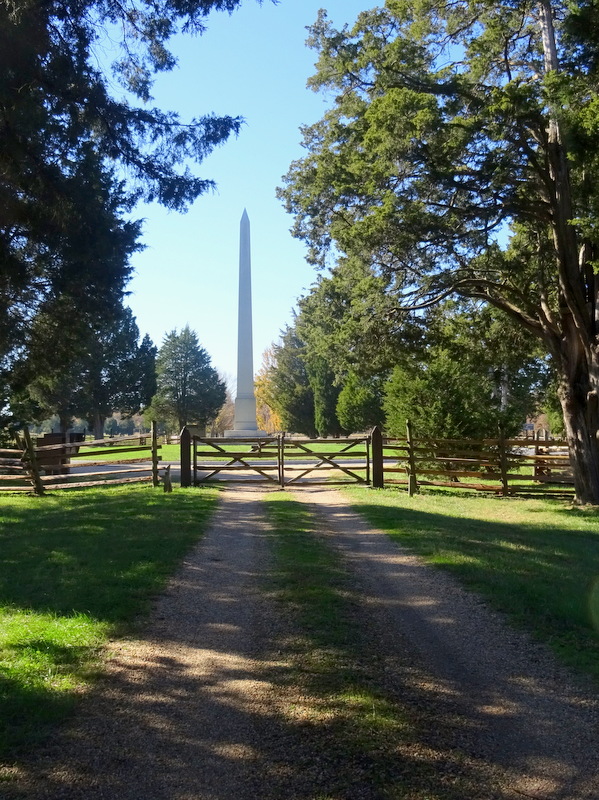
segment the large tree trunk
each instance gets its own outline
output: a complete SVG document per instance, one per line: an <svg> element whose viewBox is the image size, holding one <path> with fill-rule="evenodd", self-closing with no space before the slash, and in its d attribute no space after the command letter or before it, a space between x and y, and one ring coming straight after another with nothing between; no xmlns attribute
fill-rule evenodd
<svg viewBox="0 0 599 800"><path fill-rule="evenodd" d="M553 235L559 278L559 301L561 320L561 331L559 336L553 338L552 352L556 357L559 379L558 394L562 410L578 502L599 505L599 443L597 436L599 429L599 354L597 344L596 312L597 288L596 281L587 259L586 247L582 247L572 222L575 216L566 140L562 130L562 109L550 107L549 115L547 161L554 194L551 195ZM553 19L552 0L539 0L540 20L546 75L560 70Z"/></svg>
<svg viewBox="0 0 599 800"><path fill-rule="evenodd" d="M582 504L592 504L599 505L599 407L597 390L589 373L585 359L579 355L578 359L572 357L569 364L562 356L562 365L558 393L563 415L566 437L568 443L577 501Z"/></svg>
<svg viewBox="0 0 599 800"><path fill-rule="evenodd" d="M104 439L104 426L106 418L99 413L101 412L95 411L93 415L93 432L94 440Z"/></svg>

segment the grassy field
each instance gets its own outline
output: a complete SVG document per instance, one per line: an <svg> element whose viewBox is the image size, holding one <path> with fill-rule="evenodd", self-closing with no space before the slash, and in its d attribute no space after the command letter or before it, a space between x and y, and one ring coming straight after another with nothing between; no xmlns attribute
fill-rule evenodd
<svg viewBox="0 0 599 800"><path fill-rule="evenodd" d="M121 487L70 492L44 497L4 497L0 505L0 757L4 757L18 747L31 744L68 711L81 688L93 678L99 650L109 637L125 633L145 611L184 555L203 532L217 496L217 490L179 490L171 495L145 487Z"/></svg>
<svg viewBox="0 0 599 800"><path fill-rule="evenodd" d="M411 498L403 491L389 489L381 490L353 487L344 490L353 507L374 525L389 533L397 542L422 555L430 563L449 571L466 586L477 591L514 622L549 644L566 663L599 679L599 509L574 508L560 501L505 498L428 490Z"/></svg>

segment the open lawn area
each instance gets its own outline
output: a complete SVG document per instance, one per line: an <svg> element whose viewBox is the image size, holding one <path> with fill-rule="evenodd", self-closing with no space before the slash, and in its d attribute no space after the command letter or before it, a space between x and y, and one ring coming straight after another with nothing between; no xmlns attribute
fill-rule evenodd
<svg viewBox="0 0 599 800"><path fill-rule="evenodd" d="M513 622L549 644L566 663L599 679L599 510L592 508L576 508L560 501L504 498L429 490L409 498L405 491L390 489L381 490L353 487L344 490L353 507L375 526L389 533L395 541L424 557L428 562L451 572L462 584L486 597L496 609L508 615Z"/></svg>
<svg viewBox="0 0 599 800"><path fill-rule="evenodd" d="M171 495L148 487L121 487L68 492L44 497L3 497L0 504L0 757L43 734L46 725L62 717L81 688L92 678L99 651L108 638L126 633L144 613L184 555L203 533L217 497L217 489L179 490Z"/></svg>

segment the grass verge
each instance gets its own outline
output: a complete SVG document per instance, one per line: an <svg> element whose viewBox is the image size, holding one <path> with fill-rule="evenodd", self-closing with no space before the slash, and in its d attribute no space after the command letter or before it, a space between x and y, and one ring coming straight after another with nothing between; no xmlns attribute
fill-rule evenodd
<svg viewBox="0 0 599 800"><path fill-rule="evenodd" d="M57 493L46 497L6 497L0 502L0 759L32 744L68 713L76 696L92 678L98 665L98 652L107 639L126 633L146 610L186 552L201 535L217 498L217 490L182 490L170 495L147 487L136 486Z"/></svg>
<svg viewBox="0 0 599 800"><path fill-rule="evenodd" d="M470 777L459 753L440 749L438 740L433 748L426 745L422 710L401 701L401 687L392 693L388 686L388 676L378 651L370 647L365 633L368 623L353 594L349 577L339 556L319 534L315 522L304 505L285 495L272 493L266 501L273 532L274 569L273 578L276 596L290 616L295 635L280 645L289 666L285 683L291 693L286 712L287 719L319 755L317 759L303 759L300 753L291 753L288 757L299 764L310 787L310 797L327 800L339 797L387 798L391 800L461 800L465 797L483 797L486 790ZM439 725L435 719L428 725Z"/></svg>
<svg viewBox="0 0 599 800"><path fill-rule="evenodd" d="M429 563L448 570L468 588L475 590L518 625L549 644L568 665L589 674L599 682L599 510L575 508L557 500L502 498L427 490L409 499L406 492L391 489L379 490L352 487L344 490L354 509L401 544L424 557Z"/></svg>

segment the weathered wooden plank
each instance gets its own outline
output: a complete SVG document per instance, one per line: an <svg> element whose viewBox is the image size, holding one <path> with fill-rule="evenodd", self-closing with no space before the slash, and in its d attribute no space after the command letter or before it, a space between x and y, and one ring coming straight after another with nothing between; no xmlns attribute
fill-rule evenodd
<svg viewBox="0 0 599 800"><path fill-rule="evenodd" d="M159 483L159 474L158 470L160 458L158 455L157 432L157 426L155 421L152 421L151 426L151 435L152 457L152 478L153 486L157 487Z"/></svg>
<svg viewBox="0 0 599 800"><path fill-rule="evenodd" d="M359 451L355 452L351 451L345 452L321 452L317 451L303 452L290 452L286 451L285 456L287 459L292 458L300 458L304 459L310 456L315 459L330 459L334 460L357 459L365 459L368 455L367 451Z"/></svg>
<svg viewBox="0 0 599 800"><path fill-rule="evenodd" d="M418 475L439 475L447 477L477 477L492 480L496 478L501 479L501 472L497 471L491 472L456 470L428 469L418 469Z"/></svg>
<svg viewBox="0 0 599 800"><path fill-rule="evenodd" d="M141 468L132 468L124 470L106 470L102 471L81 473L70 476L77 479L84 477L106 476L105 477L117 475L121 474L124 475L132 473L146 473L151 471L151 467L145 467ZM45 486L51 485L53 481L68 483L68 482L63 475L49 475L47 476L42 476L41 480Z"/></svg>
<svg viewBox="0 0 599 800"><path fill-rule="evenodd" d="M553 454L524 454L520 456L515 456L519 461L524 462L530 461L531 463L546 462L550 462L551 464L564 462L568 466L570 462L569 457L565 455Z"/></svg>
<svg viewBox="0 0 599 800"><path fill-rule="evenodd" d="M194 441L204 444L216 446L220 448L225 448L231 444L237 444L241 443L246 444L262 444L262 446L269 444L273 444L277 441L276 437L229 437L225 438L223 437L215 438L193 437Z"/></svg>
<svg viewBox="0 0 599 800"><path fill-rule="evenodd" d="M151 482L152 478L151 475L146 477L140 477L124 479L120 479L97 481L85 481L73 483L64 483L56 485L47 486L46 491L61 490L71 488L84 488L97 486L126 484L140 482Z"/></svg>
<svg viewBox="0 0 599 800"><path fill-rule="evenodd" d="M448 448L437 448L437 449L422 447L418 445L413 448L416 457L423 459L427 457L432 458L437 458L447 460L451 460L453 457L458 458L466 458L485 459L497 457L498 453L498 449L485 451L477 450L452 450Z"/></svg>
<svg viewBox="0 0 599 800"><path fill-rule="evenodd" d="M261 484L278 483L277 479L260 477L256 476L257 477L245 478L227 478L226 483L231 484L237 483L246 485L254 483L252 484L263 483ZM198 486L204 483L208 483L210 480L210 476L196 479L194 486Z"/></svg>
<svg viewBox="0 0 599 800"><path fill-rule="evenodd" d="M88 461L86 460L84 465L78 465L87 467L100 466L104 465L109 466L124 464L150 463L150 459L146 457L134 457L127 459L106 459L95 461ZM162 457L159 457L158 461L162 461Z"/></svg>
<svg viewBox="0 0 599 800"><path fill-rule="evenodd" d="M356 444L367 441L367 437L347 438L335 438L331 437L326 439L318 438L307 438L295 439L285 437L286 445L291 447L301 445L330 443L328 444Z"/></svg>
<svg viewBox="0 0 599 800"><path fill-rule="evenodd" d="M333 463L325 462L322 464L312 464L294 465L290 465L286 464L286 472L300 472L308 470L312 471L315 470L323 470L321 471L340 469L340 467Z"/></svg>
<svg viewBox="0 0 599 800"><path fill-rule="evenodd" d="M308 486L321 485L329 486L338 485L353 485L366 483L366 480L356 476L346 480L334 480L330 479L322 480L309 478L301 485L310 485ZM293 486L298 484L299 479L304 476L298 476L296 477L285 481L285 486Z"/></svg>
<svg viewBox="0 0 599 800"><path fill-rule="evenodd" d="M23 434L26 446L28 461L27 468L30 473L36 495L42 495L44 491L43 485L40 478L39 469L35 451L28 428L26 426L23 430Z"/></svg>
<svg viewBox="0 0 599 800"><path fill-rule="evenodd" d="M128 437L118 440L96 440L92 442L70 442L36 446L36 452L44 453L48 452L66 450L79 450L83 448L87 450L95 448L103 451L124 450L122 443L129 442L139 442L139 436L135 437ZM142 449L151 450L151 443L146 444L137 445L138 449ZM158 449L161 449L161 445L157 445ZM141 438L151 438L149 436Z"/></svg>
<svg viewBox="0 0 599 800"><path fill-rule="evenodd" d="M132 447L121 447L108 451L112 455L113 452L119 456L125 453L140 452L144 451L150 454L151 450L150 446L136 446ZM81 452L68 454L68 458L73 459L92 459L96 456L100 455L101 452L106 452L106 450L102 451L97 450L94 452ZM150 456L148 456L148 461L150 460Z"/></svg>
<svg viewBox="0 0 599 800"><path fill-rule="evenodd" d="M217 457L229 459L235 459L239 458L248 459L266 459L275 460L277 455L276 452L244 451L246 452L238 451L215 451L196 451L196 456L206 458L215 458Z"/></svg>
<svg viewBox="0 0 599 800"><path fill-rule="evenodd" d="M222 471L259 471L256 466L241 464L199 464L195 467L198 472L203 471L209 472ZM265 465L261 465L259 469L262 470L276 470L279 468L274 464L271 466Z"/></svg>
<svg viewBox="0 0 599 800"><path fill-rule="evenodd" d="M480 491L490 492L495 494L502 491L501 485L495 486L491 485L464 483L459 483L442 481L418 480L420 486L435 486L456 489L470 489ZM391 480L386 482L392 485L408 485L408 480Z"/></svg>
<svg viewBox="0 0 599 800"><path fill-rule="evenodd" d="M454 459L446 457L435 457L423 458L419 457L414 460L417 465L435 463L447 465L452 464L479 465L482 467L495 467L499 466L500 460L499 458L492 458L462 459Z"/></svg>

